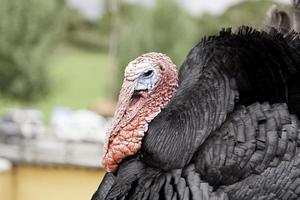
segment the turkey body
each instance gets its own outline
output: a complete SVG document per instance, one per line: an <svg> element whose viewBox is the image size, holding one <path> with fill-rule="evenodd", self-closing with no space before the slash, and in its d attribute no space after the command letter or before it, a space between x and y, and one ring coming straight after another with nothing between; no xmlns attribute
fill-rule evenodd
<svg viewBox="0 0 300 200"><path fill-rule="evenodd" d="M93 200L100 199L232 199L300 199L300 155L299 151L300 83L300 44L297 34L282 35L274 30L270 33L260 32L247 27L241 27L236 33L226 30L221 31L219 35L204 39L190 51L179 72L179 87L170 102L150 124L148 130L143 139L141 150L135 155L127 158L121 163L117 172L113 173L107 173L97 191L93 196Z"/></svg>

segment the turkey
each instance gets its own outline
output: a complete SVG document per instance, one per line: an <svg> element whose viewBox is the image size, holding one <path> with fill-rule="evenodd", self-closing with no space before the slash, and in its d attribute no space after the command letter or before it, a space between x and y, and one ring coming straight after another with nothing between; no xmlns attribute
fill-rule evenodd
<svg viewBox="0 0 300 200"><path fill-rule="evenodd" d="M108 172L92 198L93 200L112 199L189 199L213 200L238 199L300 199L300 122L300 40L297 34L292 32L283 32L270 28L268 32L258 31L248 27L240 27L236 33L228 29L222 30L219 35L205 38L192 49L187 56L178 73L170 58L163 54L155 52L144 54L128 64L125 70L125 75L116 110L111 127L108 133L103 162Z"/></svg>

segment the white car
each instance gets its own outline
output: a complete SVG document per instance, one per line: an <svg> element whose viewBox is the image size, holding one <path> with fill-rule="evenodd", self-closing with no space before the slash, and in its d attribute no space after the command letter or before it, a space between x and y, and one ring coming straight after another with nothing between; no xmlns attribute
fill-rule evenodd
<svg viewBox="0 0 300 200"><path fill-rule="evenodd" d="M31 138L36 136L37 134L41 134L45 132L45 126L43 120L43 116L41 112L37 110L27 109L10 109L0 120L0 135L9 136L21 136L27 138Z"/></svg>

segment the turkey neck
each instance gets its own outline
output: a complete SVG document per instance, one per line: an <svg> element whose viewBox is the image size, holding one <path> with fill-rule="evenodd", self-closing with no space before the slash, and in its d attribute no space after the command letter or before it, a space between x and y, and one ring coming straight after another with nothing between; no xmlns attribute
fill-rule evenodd
<svg viewBox="0 0 300 200"><path fill-rule="evenodd" d="M152 166L168 170L185 167L190 162L194 154L209 135L212 132L218 128L225 121L227 114L233 110L236 93L232 86L234 85L220 68L214 67L207 68L197 74L189 74L189 79L183 79L175 95L170 104L166 106L164 112L157 116L150 124L148 131L145 135L142 147L142 154L144 161Z"/></svg>

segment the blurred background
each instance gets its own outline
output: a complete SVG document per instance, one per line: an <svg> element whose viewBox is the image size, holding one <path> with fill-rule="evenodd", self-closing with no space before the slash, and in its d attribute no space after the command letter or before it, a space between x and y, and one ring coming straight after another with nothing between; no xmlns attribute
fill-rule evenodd
<svg viewBox="0 0 300 200"><path fill-rule="evenodd" d="M0 199L11 200L89 199L98 186L105 171L101 164L102 148L106 129L112 116L123 76L123 71L127 63L143 53L151 51L162 52L170 56L174 63L179 67L190 49L198 43L203 36L217 33L223 26L236 28L240 25L249 25L260 29L265 26L266 12L274 3L281 9L289 9L289 0L166 0L25 0L0 0Z"/></svg>

